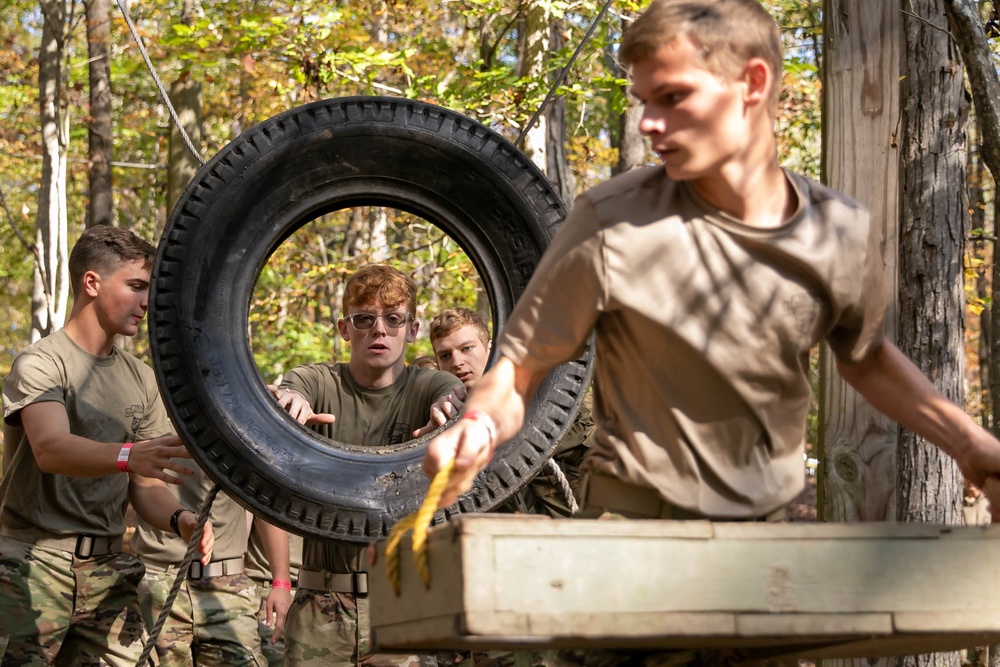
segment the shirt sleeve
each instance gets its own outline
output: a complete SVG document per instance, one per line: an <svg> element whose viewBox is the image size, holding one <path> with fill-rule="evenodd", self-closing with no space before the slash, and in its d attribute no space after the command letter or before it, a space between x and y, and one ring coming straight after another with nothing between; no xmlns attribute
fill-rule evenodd
<svg viewBox="0 0 1000 667"><path fill-rule="evenodd" d="M867 243L858 254L863 254L861 265L855 275L846 277L845 281L852 285L848 305L841 310L840 315L826 340L835 356L843 363L858 363L866 357L883 342L886 299L884 280L884 263L879 247L876 229L869 223L867 231Z"/></svg>
<svg viewBox="0 0 1000 667"><path fill-rule="evenodd" d="M20 425L20 410L29 405L39 402L55 401L65 405L65 378L61 376L57 365L49 356L31 351L18 355L12 365L11 373L3 380L3 412L5 421L13 425Z"/></svg>

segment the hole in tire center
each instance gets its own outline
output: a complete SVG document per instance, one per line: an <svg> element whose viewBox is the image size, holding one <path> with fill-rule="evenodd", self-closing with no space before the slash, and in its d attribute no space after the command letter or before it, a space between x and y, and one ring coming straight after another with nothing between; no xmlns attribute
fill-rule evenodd
<svg viewBox="0 0 1000 667"><path fill-rule="evenodd" d="M349 363L352 345L338 331L338 320L344 317L343 297L346 280L359 269L370 264L388 264L413 279L416 286L416 320L418 327L416 338L404 346L405 365L437 365L429 334L431 318L446 309L464 307L476 312L492 333L493 323L489 295L472 258L453 237L430 221L408 212L382 206L358 206L327 213L302 225L276 248L263 267L255 285L248 314L250 348L258 371L265 384L279 385L289 371L305 364ZM410 435L400 442L402 431L411 426L407 424L395 436L386 435L394 444L380 445L336 441L317 435L332 447L378 455L414 445ZM341 427L353 431L364 426ZM405 327L397 334L404 337Z"/></svg>

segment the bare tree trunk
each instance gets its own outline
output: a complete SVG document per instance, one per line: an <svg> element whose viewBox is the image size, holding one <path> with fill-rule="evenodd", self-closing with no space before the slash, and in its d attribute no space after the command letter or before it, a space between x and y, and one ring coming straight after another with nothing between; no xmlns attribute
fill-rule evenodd
<svg viewBox="0 0 1000 667"><path fill-rule="evenodd" d="M519 61L519 75L541 83L546 80L545 74L548 53L551 16L548 7L549 3L544 0L525 0L526 8L522 44ZM544 173L548 167L547 143L548 121L546 114L542 114L525 135L522 150ZM527 100L537 96L539 103L546 92L536 86L529 89L528 93L539 93L535 95L526 95ZM536 110L532 108L528 110L528 116Z"/></svg>
<svg viewBox="0 0 1000 667"><path fill-rule="evenodd" d="M547 162L545 174L560 194L568 209L572 207L576 190L575 178L568 162L566 147L566 103L561 97L555 97L545 111L545 117L547 129L546 144ZM549 47L552 52L557 52L563 47L565 22L553 20L550 29ZM556 73L549 78L554 82Z"/></svg>
<svg viewBox="0 0 1000 667"><path fill-rule="evenodd" d="M955 41L959 47L969 80L982 144L981 155L995 182L1000 182L1000 80L985 32L977 3L973 0L943 0ZM995 12L998 5L994 4Z"/></svg>
<svg viewBox="0 0 1000 667"><path fill-rule="evenodd" d="M902 114L900 145L902 150L900 260L900 349L913 360L946 397L963 405L964 319L963 260L967 203L964 181L966 162L966 114L960 58L946 30L947 22L943 0L908 0L908 8L916 17L903 16L906 54L901 78ZM957 524L961 522L962 479L956 463L934 446L906 430L901 430L897 454L898 466L897 519L905 521ZM956 667L961 663L957 652L902 658L901 665L935 665Z"/></svg>
<svg viewBox="0 0 1000 667"><path fill-rule="evenodd" d="M171 85L169 93L170 100L175 109L178 119L196 151L200 151L202 138L202 87L200 82L192 81L188 72L184 70ZM200 162L184 141L180 130L171 121L168 146L168 167L166 213L169 217L178 199L199 168ZM201 10L199 0L183 0L181 19L185 25L190 25ZM166 222L158 226L156 237L159 237Z"/></svg>
<svg viewBox="0 0 1000 667"><path fill-rule="evenodd" d="M185 143L178 128L171 122L168 147L167 212L168 216L185 188L198 171L200 164ZM171 84L169 96L179 119L194 147L200 149L202 137L202 87L200 83L192 80L185 72L180 78ZM162 230L162 226L157 230L159 234Z"/></svg>
<svg viewBox="0 0 1000 667"><path fill-rule="evenodd" d="M619 91L626 99L628 103L623 113L619 116L616 131L612 132L611 147L618 149L618 159L612 170L613 175L623 173L641 166L647 163L647 151L645 141L639 130L639 122L642 116L642 109L635 97L629 94L629 89L627 85L619 86ZM608 46L605 55L605 63L615 77L621 79L627 79L626 72L622 69L620 64ZM627 26L623 20L622 30Z"/></svg>
<svg viewBox="0 0 1000 667"><path fill-rule="evenodd" d="M991 282L994 291L993 300L990 306L991 313L989 330L990 352L991 359L995 360L1000 359L1000 317L1000 304L997 303L996 286L1000 284L1000 256L996 241L993 245L991 276ZM988 387L992 405L996 406L999 402L1000 392L1000 372L991 366ZM1000 201L994 196L993 218L994 222L994 234L1000 232ZM991 432L995 437L1000 437L1000 420L994 414L991 423Z"/></svg>
<svg viewBox="0 0 1000 667"><path fill-rule="evenodd" d="M112 176L111 167L113 141L111 115L110 62L109 46L110 42L110 0L90 0L86 3L89 62L90 110L89 132L89 205L86 225L113 224Z"/></svg>
<svg viewBox="0 0 1000 667"><path fill-rule="evenodd" d="M43 162L38 202L36 244L41 262L36 260L32 299L32 341L37 340L60 328L64 322L69 292L67 258L66 162L67 126L62 107L63 88L62 84L64 47L67 33L68 15L66 0L43 0L40 4L44 17L39 56L39 96Z"/></svg>

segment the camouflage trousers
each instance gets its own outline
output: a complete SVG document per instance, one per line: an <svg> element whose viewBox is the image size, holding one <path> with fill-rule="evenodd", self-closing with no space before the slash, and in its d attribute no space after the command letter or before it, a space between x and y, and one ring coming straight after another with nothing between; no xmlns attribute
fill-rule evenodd
<svg viewBox="0 0 1000 667"><path fill-rule="evenodd" d="M122 553L80 560L70 552L46 548L0 536L0 663L4 666L68 665L132 667L142 653L144 634L136 594L137 586L143 575L143 566L136 557Z"/></svg>
<svg viewBox="0 0 1000 667"><path fill-rule="evenodd" d="M261 645L261 650L269 667L281 667L285 664L284 653L285 649L283 637L276 642L272 642L273 628L264 623L265 605L267 597L270 592L270 581L262 580L255 580L260 592L260 605L258 613L258 628Z"/></svg>
<svg viewBox="0 0 1000 667"><path fill-rule="evenodd" d="M435 656L404 654L373 654L370 639L369 600L344 593L325 593L312 590L298 589L286 618L285 635L285 664L291 667L347 667L355 665L370 667L437 667Z"/></svg>
<svg viewBox="0 0 1000 667"><path fill-rule="evenodd" d="M261 651L257 619L260 600L258 587L247 575L239 574L185 581L171 607L169 615L156 639L156 653L161 667L189 666L264 667L267 663ZM175 568L165 572L148 572L139 589L139 600L148 628L152 629L164 605L177 573Z"/></svg>

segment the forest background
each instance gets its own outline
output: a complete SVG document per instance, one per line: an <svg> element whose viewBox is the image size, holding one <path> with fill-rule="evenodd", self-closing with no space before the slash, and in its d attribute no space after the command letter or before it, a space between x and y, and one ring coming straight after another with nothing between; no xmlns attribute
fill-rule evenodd
<svg viewBox="0 0 1000 667"><path fill-rule="evenodd" d="M352 95L387 95L433 102L477 119L514 141L603 7L603 0L524 2L513 0L366 0L337 3L308 0L282 3L190 1L159 3L132 1L127 7L160 77L170 89L179 111L196 117L190 131L205 160L249 127L284 110L316 99ZM40 119L39 52L45 16L62 15L63 35L56 41L62 61L57 130L65 155L66 246L96 217L132 229L156 242L179 190L170 191L171 119L116 3L106 3L110 101L110 206L103 212L92 209L92 101L90 80L95 29L88 4L67 1L42 3L12 0L0 20L0 175L5 204L0 234L0 374L6 374L15 353L52 326L32 316L34 258L29 247L36 238L45 140ZM448 236L428 222L394 210L347 210L307 224L282 246L262 273L251 314L257 360L268 381L298 363L345 356L335 331L341 277L366 261L391 261L410 270L420 282L422 335L410 356L429 353L425 323L439 308L467 304L489 314L473 262ZM645 2L613 2L558 88L558 97L520 146L549 172L545 153L558 155L564 200L621 170L651 161L637 134L616 52L622 29ZM780 119L784 164L814 177L819 177L821 3L785 0L767 4L785 27L787 74ZM556 111L560 117L559 146L550 150L543 136ZM141 357L149 348L142 331L133 345Z"/></svg>
<svg viewBox="0 0 1000 667"><path fill-rule="evenodd" d="M415 98L447 107L478 120L514 141L545 171L569 205L576 194L618 172L654 162L637 130L637 106L631 102L616 54L622 30L649 0L501 0L297 0L273 4L252 0L146 0L125 5L201 156L205 159L253 125L284 110L317 99L360 94ZM0 22L0 374L5 375L18 350L61 325L69 300L65 272L66 251L87 225L108 223L130 228L157 242L175 200L197 166L179 137L118 5L108 0L5 0ZM422 336L409 352L410 359L429 352L426 321L444 306L468 305L490 315L473 259L433 223L393 209L350 209L309 222L275 252L258 281L250 313L254 354L264 380L271 382L296 364L345 357L347 351L335 333L343 276L368 261L387 261L408 270L419 280ZM822 181L824 3L817 0L772 0L763 3L781 25L786 64L777 124L781 164ZM992 181L979 153L980 138L974 117L963 136L967 142L965 181L952 184L968 208L961 254L966 299L964 322L951 323L966 337L965 390L967 407L986 423L992 421L986 372L990 351L979 332L990 330L994 204ZM974 3L991 38L985 41L995 72L997 9L993 2ZM558 78L557 96L533 128L520 134ZM144 330L128 346L151 363ZM913 16L914 6L936 5L942 20L944 3L921 1L899 11ZM809 440L817 441L817 411L813 411ZM971 95L966 87L965 110L957 113L965 120ZM583 37L599 15L592 38ZM579 58L566 68L581 43Z"/></svg>

